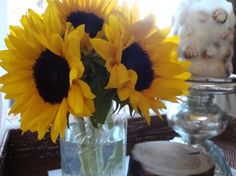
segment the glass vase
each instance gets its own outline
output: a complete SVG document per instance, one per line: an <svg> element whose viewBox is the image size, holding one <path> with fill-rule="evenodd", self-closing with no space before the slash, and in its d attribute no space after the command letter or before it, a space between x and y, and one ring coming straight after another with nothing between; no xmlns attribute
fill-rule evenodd
<svg viewBox="0 0 236 176"><path fill-rule="evenodd" d="M83 117L75 117L71 115L69 116L70 122L68 127L66 130L64 138L60 138L61 154L61 158L62 176L67 176L124 176L126 172L125 164L126 146L126 138L127 120L124 114L120 112L115 114L111 109L107 116L106 120L104 124L100 124L95 128L92 123L90 118Z"/></svg>
<svg viewBox="0 0 236 176"><path fill-rule="evenodd" d="M227 126L230 116L218 105L216 101L218 95L225 96L227 97L228 94L235 93L236 87L235 80L226 79L228 80L198 80L193 82L189 81L190 86L189 95L187 96L180 97L180 101L177 103L173 103L166 105L168 106L167 117L169 126L177 132L180 136L173 139L172 141L191 145L200 149L211 157L215 161L216 167L215 172L215 176L231 176L231 172L229 167L224 158L223 151L209 139L213 137L218 135L224 131Z"/></svg>

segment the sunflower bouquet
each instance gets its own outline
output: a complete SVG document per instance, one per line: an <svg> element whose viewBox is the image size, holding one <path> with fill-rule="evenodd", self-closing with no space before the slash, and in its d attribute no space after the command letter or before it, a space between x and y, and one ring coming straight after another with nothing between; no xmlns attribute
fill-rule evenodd
<svg viewBox="0 0 236 176"><path fill-rule="evenodd" d="M178 45L178 36L167 37L169 29L160 30L155 25L155 18L151 15L141 19L139 15L137 3L130 9L126 2L119 6L117 0L49 0L47 8L43 14L38 14L30 9L20 20L22 26L10 26L10 33L5 40L7 49L0 51L0 66L7 71L0 79L1 91L7 94L4 98L13 99L14 103L9 113L21 115L21 130L37 132L39 140L43 138L49 128L52 140L56 141L59 136L63 137L68 121L68 114L72 114L79 118L85 116L90 118L94 126L103 123L113 101L115 101L119 109L127 105L131 112L137 112L150 124L150 109L160 116L160 109L166 108L161 100L177 101L177 96L187 92L189 86L184 82L189 76L187 69L189 63L182 61L178 61L177 49Z"/></svg>
<svg viewBox="0 0 236 176"><path fill-rule="evenodd" d="M52 141L56 141L59 136L63 138L68 125L68 118L71 113L79 120L85 117L90 120L93 127L97 128L106 121L107 116L110 112L112 103L116 102L118 110L125 106L130 108L131 115L137 112L150 124L150 110L154 111L157 116L161 117L159 110L166 108L162 101L177 102L177 96L187 93L188 87L185 81L190 75L187 71L189 63L185 61L178 61L177 49L178 45L178 36L168 37L169 29L160 30L155 25L155 18L151 15L140 19L137 2L131 9L124 1L122 5L118 5L118 0L48 0L48 6L43 14L38 14L29 9L27 13L21 17L21 26L10 26L10 32L5 41L7 49L0 51L0 66L7 71L0 79L1 91L5 93L5 98L15 100L9 114L21 114L21 126L22 132L29 131L38 133L38 138L42 139L47 131L50 131ZM88 152L80 153L80 161L84 176L89 171L94 171L98 176L113 170L108 168L118 167L118 161L121 155L118 151L119 147L115 146L114 156L107 161L111 160L104 170L104 161L101 156L104 148L81 146ZM95 152L89 152L95 149Z"/></svg>

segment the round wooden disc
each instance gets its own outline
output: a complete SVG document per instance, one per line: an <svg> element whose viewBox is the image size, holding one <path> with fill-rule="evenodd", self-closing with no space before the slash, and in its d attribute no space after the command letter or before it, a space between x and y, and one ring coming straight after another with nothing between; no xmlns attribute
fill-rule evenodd
<svg viewBox="0 0 236 176"><path fill-rule="evenodd" d="M209 176L214 175L214 170L215 166L214 162L211 158L200 151L200 150L189 145L182 144L166 141L156 141L154 142L148 142L136 144L132 152L132 157L141 164L142 167L145 172L155 174L153 175L170 176L188 176L192 175L199 176Z"/></svg>

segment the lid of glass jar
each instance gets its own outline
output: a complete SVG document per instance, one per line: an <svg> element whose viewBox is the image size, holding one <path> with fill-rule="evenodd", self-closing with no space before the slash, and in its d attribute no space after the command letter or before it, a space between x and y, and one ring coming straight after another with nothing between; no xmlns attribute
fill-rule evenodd
<svg viewBox="0 0 236 176"><path fill-rule="evenodd" d="M190 87L191 90L200 91L217 94L231 94L236 93L236 76L235 74L231 74L229 77L225 78L206 78L202 77L192 78L187 81L189 83Z"/></svg>

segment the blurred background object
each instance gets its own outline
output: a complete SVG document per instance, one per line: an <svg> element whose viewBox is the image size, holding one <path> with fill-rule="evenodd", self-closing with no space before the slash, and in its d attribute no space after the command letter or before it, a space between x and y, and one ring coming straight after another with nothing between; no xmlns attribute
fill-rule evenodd
<svg viewBox="0 0 236 176"><path fill-rule="evenodd" d="M232 60L234 51L233 47L235 19L232 3L228 2L225 0L183 0L179 5L175 14L173 18L173 23L172 34L180 35L179 54L179 58L184 60L188 60L192 62L189 70L192 74L193 77L204 77L225 78L229 76L233 71Z"/></svg>

